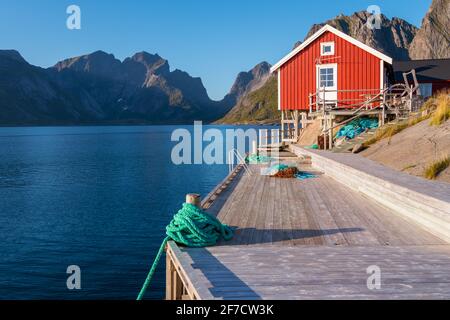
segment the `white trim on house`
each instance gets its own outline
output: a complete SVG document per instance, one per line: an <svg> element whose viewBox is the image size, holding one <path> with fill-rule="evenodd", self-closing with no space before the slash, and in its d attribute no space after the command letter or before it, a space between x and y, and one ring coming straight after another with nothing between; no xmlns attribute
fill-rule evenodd
<svg viewBox="0 0 450 320"><path fill-rule="evenodd" d="M278 110L281 110L281 73L279 69L277 73L278 79L277 78L278 93Z"/></svg>
<svg viewBox="0 0 450 320"><path fill-rule="evenodd" d="M308 46L310 44L324 33L328 31L342 38L377 57L382 60L389 64L392 64L392 58L391 58L380 52L353 38L350 36L334 28L327 24L306 40L302 44L296 48L283 58L270 69L272 73L279 69L282 65L288 61L298 53Z"/></svg>
<svg viewBox="0 0 450 320"><path fill-rule="evenodd" d="M384 90L385 75L384 68L384 61L382 60L380 60L380 91Z"/></svg>
<svg viewBox="0 0 450 320"><path fill-rule="evenodd" d="M334 55L335 53L335 43L333 42L323 42L321 43L320 44L320 48L321 56L327 56ZM324 52L324 47L327 47L325 46L329 46L331 47L331 51L329 52Z"/></svg>

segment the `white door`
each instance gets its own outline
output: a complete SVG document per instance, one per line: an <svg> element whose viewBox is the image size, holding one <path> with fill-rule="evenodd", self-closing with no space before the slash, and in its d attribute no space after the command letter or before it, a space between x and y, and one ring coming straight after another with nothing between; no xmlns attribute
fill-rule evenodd
<svg viewBox="0 0 450 320"><path fill-rule="evenodd" d="M337 64L323 64L317 66L316 80L317 86L318 98L318 102L322 103L325 96L325 103L330 104L335 104L337 100Z"/></svg>

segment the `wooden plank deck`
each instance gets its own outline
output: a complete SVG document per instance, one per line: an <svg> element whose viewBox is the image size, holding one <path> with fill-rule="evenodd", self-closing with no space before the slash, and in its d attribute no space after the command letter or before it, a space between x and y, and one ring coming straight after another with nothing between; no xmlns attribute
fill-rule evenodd
<svg viewBox="0 0 450 320"><path fill-rule="evenodd" d="M190 262L197 275L196 286L208 291L208 295L200 298L213 299L361 299L448 299L450 295L450 245L430 246L407 246L403 247L375 246L366 247L350 246L331 247L327 246L282 246L272 250L265 245L251 245L249 246L230 246L181 249L183 258ZM379 266L381 273L381 289L370 290L367 286L367 268L373 265Z"/></svg>
<svg viewBox="0 0 450 320"><path fill-rule="evenodd" d="M322 171L328 176L351 189L372 199L386 207L391 209L406 219L418 224L423 228L449 243L450 243L450 184L441 182L431 181L391 169L359 155L351 154L338 154L326 151L314 150L308 150L291 144L290 149L297 154L311 157L314 167Z"/></svg>
<svg viewBox="0 0 450 320"><path fill-rule="evenodd" d="M423 195L427 195L445 202L450 206L450 184L443 182L427 180L419 177L413 176L403 172L400 172L357 154L349 154L328 152L328 151L305 149L295 145L291 145L293 149L300 149L303 154L311 154L329 159L344 166L347 166L366 173L389 183L394 184Z"/></svg>
<svg viewBox="0 0 450 320"><path fill-rule="evenodd" d="M170 243L187 269L183 271L183 277L192 277L189 281L190 287L195 286L195 299L450 299L450 244L403 216L327 176L319 173L317 178L305 180L273 178L259 174L261 166L254 165L250 176L243 170L237 170L202 203L205 209L225 223L235 228L235 235L232 240L220 242L217 246L206 248L178 248L175 243ZM366 283L368 276L366 268L376 264L381 270L381 290L369 290ZM304 170L313 171L309 165L302 165Z"/></svg>
<svg viewBox="0 0 450 320"><path fill-rule="evenodd" d="M411 222L407 221L386 208L324 175L314 179L303 180L293 179L279 179L257 174L260 166L252 166L253 176L245 175L243 169L238 175L228 191L224 191L206 210L216 216L224 223L236 228L235 235L231 241L221 243L218 245L243 245L258 244L303 245L309 244L324 245L421 245L444 244L445 242Z"/></svg>

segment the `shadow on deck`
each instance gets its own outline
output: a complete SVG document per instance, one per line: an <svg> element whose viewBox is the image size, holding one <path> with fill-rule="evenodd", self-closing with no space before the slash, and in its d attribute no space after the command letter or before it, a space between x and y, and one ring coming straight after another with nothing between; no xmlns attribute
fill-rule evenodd
<svg viewBox="0 0 450 320"><path fill-rule="evenodd" d="M191 266L195 269L200 269L202 274L207 280L210 294L216 299L226 299L232 294L236 299L236 294L241 295L246 299L255 300L263 299L262 297L252 289L236 275L236 272L231 270L222 263L205 248L189 249L189 254L191 258L196 258ZM221 286L225 280L227 284L232 284L228 287ZM239 290L239 294L235 292Z"/></svg>
<svg viewBox="0 0 450 320"><path fill-rule="evenodd" d="M233 239L226 241L222 241L217 245L229 245L244 244L248 245L261 244L273 244L289 242L302 239L321 239L321 237L339 234L345 235L347 233L361 232L365 230L361 228L350 228L328 229L258 229L250 227L244 228L233 227L235 233ZM337 241L334 245L339 245L344 244Z"/></svg>

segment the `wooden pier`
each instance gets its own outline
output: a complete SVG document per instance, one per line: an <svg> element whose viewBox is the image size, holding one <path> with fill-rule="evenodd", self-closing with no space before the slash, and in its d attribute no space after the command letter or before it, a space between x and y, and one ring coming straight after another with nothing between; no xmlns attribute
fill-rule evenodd
<svg viewBox="0 0 450 320"><path fill-rule="evenodd" d="M411 213L407 214L401 210L403 197L414 196L417 191L406 188L415 178L398 173L397 182L381 177L365 178L358 182L351 180L352 175L358 174L358 168L348 168L338 159L327 158L329 153L314 153L301 149L291 149L294 153L312 158L312 166L298 159L301 170L316 172L319 177L307 180L271 178L260 174L261 165L250 165L251 176L240 165L202 201L203 208L227 224L236 228L235 235L231 241L221 243L217 246L205 248L185 248L170 242L167 248L167 299L450 299L450 245L446 231L450 223L450 185L442 184L435 188L440 190L435 199L430 191L422 193L425 200ZM387 190L387 198L391 201L394 191L398 190L396 206L388 206L379 199L381 190L375 196L369 191L377 183L380 190L385 187L377 179L385 181ZM374 289L367 283L373 268L380 270L380 287ZM432 188L433 182L422 181L420 186ZM413 208L415 203L407 203L404 208ZM338 170L348 178L339 179ZM435 204L444 204L439 208L433 208Z"/></svg>

